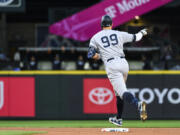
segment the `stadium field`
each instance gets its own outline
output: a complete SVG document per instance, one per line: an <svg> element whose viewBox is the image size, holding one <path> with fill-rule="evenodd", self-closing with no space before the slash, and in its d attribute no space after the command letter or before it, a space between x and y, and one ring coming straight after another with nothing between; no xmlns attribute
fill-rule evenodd
<svg viewBox="0 0 180 135"><path fill-rule="evenodd" d="M90 134L94 135L109 134L115 134L115 132L101 132L101 128L118 128L118 127L110 123L106 120L73 120L69 121L61 120L50 120L52 121L43 120L39 121L39 120L34 121L26 120L13 121L9 120L1 120L0 123L0 135L52 135L67 135ZM180 134L180 120L149 120L145 122L143 122L139 120L124 120L123 123L123 128L129 128L129 132L122 134L139 135L144 134L149 135L153 134L162 135L172 135L170 134L176 135Z"/></svg>
<svg viewBox="0 0 180 135"><path fill-rule="evenodd" d="M46 120L28 121L30 120L16 121L12 121L6 120L8 121L0 121L0 127L26 127L48 128L64 128L68 127L77 128L94 128L113 127L118 127L110 123L106 120L72 120L68 121L64 120L52 120L50 121ZM180 120L150 120L143 122L139 120L124 120L123 123L123 127L132 128L180 128Z"/></svg>

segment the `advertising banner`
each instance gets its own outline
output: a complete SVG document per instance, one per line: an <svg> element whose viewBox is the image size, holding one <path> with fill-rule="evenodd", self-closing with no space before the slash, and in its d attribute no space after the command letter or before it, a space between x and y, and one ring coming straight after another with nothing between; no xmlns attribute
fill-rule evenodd
<svg viewBox="0 0 180 135"><path fill-rule="evenodd" d="M8 116L8 108L9 110L8 105L9 104L8 97L9 93L8 88L8 78L0 77L0 116Z"/></svg>
<svg viewBox="0 0 180 135"><path fill-rule="evenodd" d="M0 116L9 117L34 117L35 115L35 82L34 77L0 77Z"/></svg>
<svg viewBox="0 0 180 135"><path fill-rule="evenodd" d="M0 117L7 118L22 118L20 117L26 118L47 119L76 120L78 119L80 120L105 119L117 113L116 106L116 100L114 92L112 87L110 83L105 74L96 74L97 72L90 71L94 74L78 74L81 72L79 71L75 74L48 74L44 75L44 70L42 74L34 75L33 77L28 75L20 75L15 77L10 75L5 77L4 73L0 78ZM180 119L180 82L179 84L180 76L180 72L177 74L171 74L168 72L162 74L160 70L157 74L157 72L149 72L148 70L147 74L142 74L142 72L138 72L137 74L129 74L127 82L127 87L129 92L136 96L139 100L144 100L147 104L148 119ZM132 105L125 103L124 108L123 115L123 119L139 119L139 114L135 107Z"/></svg>
<svg viewBox="0 0 180 135"><path fill-rule="evenodd" d="M113 89L110 83L105 74L103 75L92 75L84 74L70 75L36 75L36 119L62 119L66 120L79 119L108 119L109 116L113 115L117 112L116 107L116 100ZM140 74L129 74L127 82L127 86L128 90L140 100L144 100L147 104L148 119L180 119L180 84L179 82L180 78L179 74ZM126 119L139 119L139 114L135 107L132 105L125 103L124 107L123 118Z"/></svg>
<svg viewBox="0 0 180 135"><path fill-rule="evenodd" d="M143 100L147 102L148 106L147 105L148 110L149 118L157 119L161 118L162 119L176 118L180 118L180 91L180 82L179 84L180 76L178 75L130 75L128 79L127 86L129 91L136 96L139 100ZM125 109L128 111L128 114L124 114L128 117L133 116L133 112L129 110L133 110L129 106Z"/></svg>
<svg viewBox="0 0 180 135"><path fill-rule="evenodd" d="M99 113L103 114L104 113L108 113L112 114L117 112L116 107L116 100L114 92L112 88L111 84L110 84L108 79L92 79L85 78L83 82L84 82L84 97L83 95L84 101L84 113L94 113L98 114Z"/></svg>
<svg viewBox="0 0 180 135"><path fill-rule="evenodd" d="M159 118L163 119L172 118L177 118L178 115L179 117L180 111L180 83L179 85L178 81L180 78L180 76L152 75L130 75L128 80L127 83L127 88L129 92L130 92L137 98L141 101L144 101L148 104L147 109L149 117L150 118ZM110 93L112 92L114 97L114 93L111 85L107 78L89 78L88 79L84 79L84 86L83 84L84 94L83 98L84 104L84 113L97 114L101 113L102 114L116 113L116 105L115 98L111 99ZM123 116L125 117L134 119L139 117L137 111L132 105L126 104L125 105L124 112Z"/></svg>
<svg viewBox="0 0 180 135"><path fill-rule="evenodd" d="M172 1L173 0L104 0L104 1L97 4L82 11L64 19L54 24L49 27L49 31L50 33L68 38L75 39L73 40L85 41L89 39L96 33L101 30L100 22L103 15L107 14L111 16L113 20L113 26L115 27L128 21L136 16L139 16L150 11L159 7Z"/></svg>

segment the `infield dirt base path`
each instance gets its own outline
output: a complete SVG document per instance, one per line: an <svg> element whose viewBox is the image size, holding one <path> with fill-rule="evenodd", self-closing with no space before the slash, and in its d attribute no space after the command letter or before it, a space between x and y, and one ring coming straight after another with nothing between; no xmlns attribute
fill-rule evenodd
<svg viewBox="0 0 180 135"><path fill-rule="evenodd" d="M48 133L38 134L33 134L36 135L180 135L180 128L129 128L129 132L124 133L122 132L101 132L101 128L0 128L0 130L17 130L34 131L44 131Z"/></svg>

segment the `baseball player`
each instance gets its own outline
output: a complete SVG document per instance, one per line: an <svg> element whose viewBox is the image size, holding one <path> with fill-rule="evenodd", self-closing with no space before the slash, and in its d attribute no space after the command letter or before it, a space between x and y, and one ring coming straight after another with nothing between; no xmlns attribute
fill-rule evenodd
<svg viewBox="0 0 180 135"><path fill-rule="evenodd" d="M118 126L122 126L122 117L121 117L123 109L123 102L125 102L129 103L133 105L138 109L140 113L140 117L143 121L147 119L146 104L144 101L139 101L127 90L126 85L127 75L128 77L129 66L125 58L125 55L123 51L123 44L125 43L139 41L141 40L143 36L147 35L147 33L146 29L141 30L141 31L136 34L130 34L126 32L123 32L112 30L112 20L110 16L106 15L102 17L101 24L102 30L94 35L91 39L90 41L88 53L88 58L91 58L96 60L100 59L104 62L107 75L112 85L114 90L117 95L117 105L118 115L115 117L110 117L108 121Z"/></svg>

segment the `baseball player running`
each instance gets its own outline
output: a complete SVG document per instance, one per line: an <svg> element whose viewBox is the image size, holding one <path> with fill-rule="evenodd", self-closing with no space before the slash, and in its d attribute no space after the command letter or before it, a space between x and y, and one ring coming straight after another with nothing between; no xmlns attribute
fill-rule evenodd
<svg viewBox="0 0 180 135"><path fill-rule="evenodd" d="M110 81L117 96L117 107L118 113L116 117L110 117L108 121L118 126L122 126L122 117L121 117L123 110L123 102L127 102L133 105L137 108L140 113L140 117L143 121L147 119L146 104L144 101L139 101L127 90L126 85L127 75L128 77L129 66L125 58L125 55L123 51L123 44L125 43L139 41L141 40L143 36L147 35L147 33L146 29L141 30L141 31L136 34L130 34L126 32L123 32L112 30L112 20L110 16L106 15L102 17L101 24L102 30L94 35L91 39L90 41L88 53L88 58L91 58L96 60L101 59L102 59L105 65L105 69L108 77Z"/></svg>

